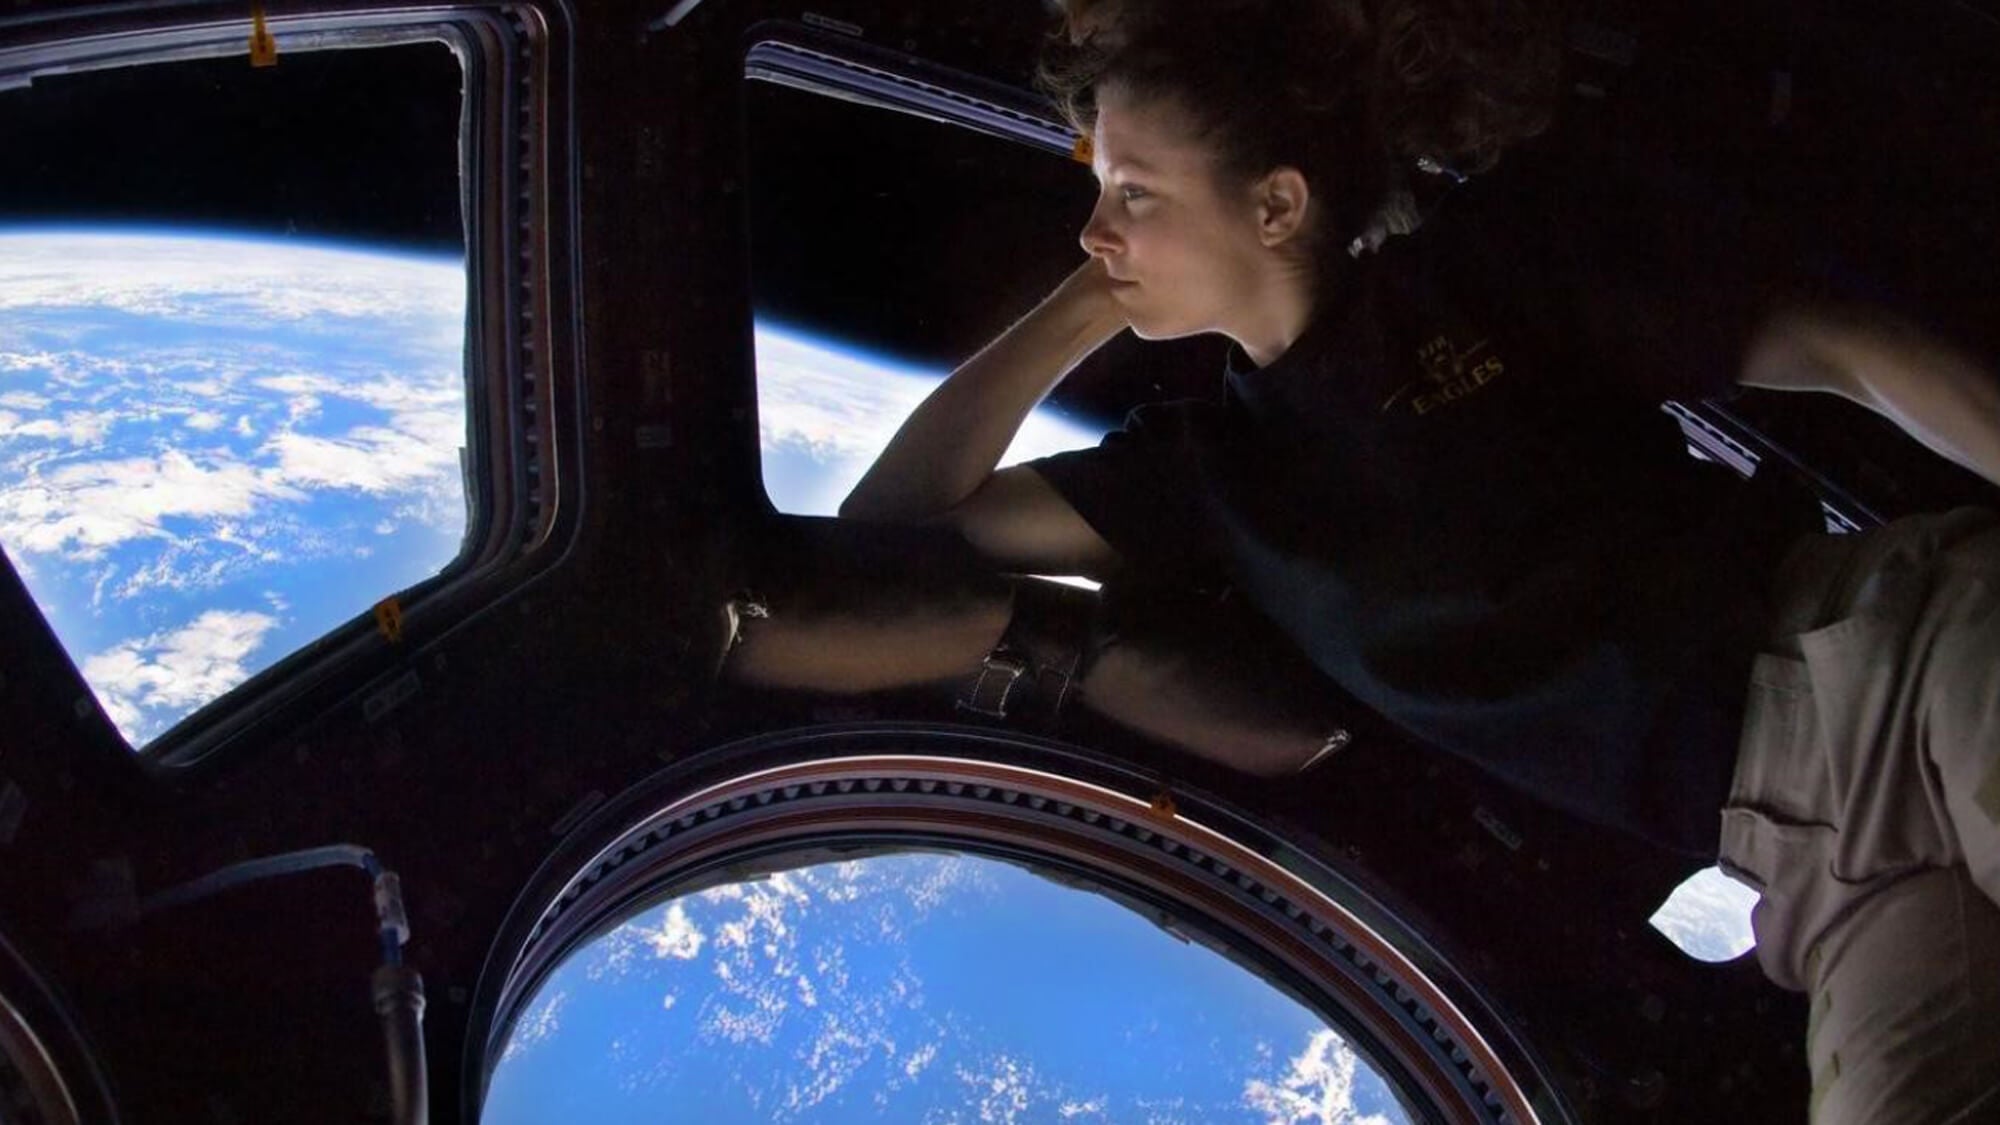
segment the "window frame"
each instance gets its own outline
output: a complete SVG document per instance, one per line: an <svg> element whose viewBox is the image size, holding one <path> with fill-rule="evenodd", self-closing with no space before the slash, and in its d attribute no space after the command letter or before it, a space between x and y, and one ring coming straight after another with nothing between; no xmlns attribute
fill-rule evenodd
<svg viewBox="0 0 2000 1125"><path fill-rule="evenodd" d="M1052 103L1037 93L859 39L784 20L766 20L752 24L744 33L739 93L751 83L763 83L969 131L1067 160L1087 163L1087 139L1063 122ZM754 313L745 362L750 382L749 454L755 469L754 503L761 512L781 518L811 518L781 509L771 492L761 438L762 384L754 347ZM752 289L758 265L747 243L752 221L746 192L742 219ZM738 112L739 129L751 128L747 97ZM756 169L743 168L745 181Z"/></svg>
<svg viewBox="0 0 2000 1125"><path fill-rule="evenodd" d="M1061 121L1052 104L1037 94L911 55L784 21L766 21L750 28L743 63L743 80L765 82L964 128L1078 160L1082 136Z"/></svg>
<svg viewBox="0 0 2000 1125"><path fill-rule="evenodd" d="M1320 844L1210 796L1078 748L1009 732L907 723L872 723L787 731L708 750L557 826L562 839L515 901L490 948L474 996L462 1070L461 1113L476 1121L513 1027L549 976L571 954L639 911L685 894L767 870L886 850L962 852L1064 874L1220 953L1328 1019L1421 1120L1473 1125L1570 1121L1575 1117L1529 1044L1514 1032L1503 1010L1436 941L1413 928L1389 893Z"/></svg>
<svg viewBox="0 0 2000 1125"><path fill-rule="evenodd" d="M559 0L402 6L361 1L274 13L265 20L283 62L286 54L438 42L452 50L463 71L458 154L466 284L465 342L467 531L461 553L436 576L395 591L194 710L144 746L134 746L114 727L68 651L42 620L48 659L63 661L77 687L77 709L90 750L162 777L214 765L231 749L359 696L363 715L372 722L422 689L413 656L463 625L475 613L561 560L577 529L582 505L578 291L569 17ZM0 90L57 74L247 55L252 23L246 12L178 5L0 17ZM391 605L400 628L390 629L377 612Z"/></svg>

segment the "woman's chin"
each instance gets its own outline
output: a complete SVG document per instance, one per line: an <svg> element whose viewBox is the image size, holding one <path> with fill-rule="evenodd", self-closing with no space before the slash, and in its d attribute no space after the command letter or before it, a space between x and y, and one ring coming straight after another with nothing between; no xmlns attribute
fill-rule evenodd
<svg viewBox="0 0 2000 1125"><path fill-rule="evenodd" d="M1205 329L1155 318L1147 318L1134 315L1129 322L1134 335L1143 340L1158 341L1178 339L1201 334Z"/></svg>

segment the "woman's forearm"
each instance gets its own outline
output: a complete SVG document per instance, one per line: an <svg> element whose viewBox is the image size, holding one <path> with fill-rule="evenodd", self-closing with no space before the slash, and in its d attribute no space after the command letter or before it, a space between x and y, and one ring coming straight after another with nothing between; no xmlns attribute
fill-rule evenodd
<svg viewBox="0 0 2000 1125"><path fill-rule="evenodd" d="M1093 258L1031 312L958 369L915 410L840 507L843 516L889 521L920 521L941 514L973 493L990 475L1029 413L1070 370L1124 326L1125 322L1106 285L1101 266Z"/></svg>
<svg viewBox="0 0 2000 1125"><path fill-rule="evenodd" d="M1063 669L1075 681L1054 687L1038 672L1028 678L1034 690L1059 695L1020 704L1021 718L1049 717L1066 699L1151 738L1246 773L1269 777L1290 775L1346 741L1337 704L1317 671L1265 622L1193 600L1145 600L1123 604L1091 642L1089 596L1050 597L1055 588L1031 579L1008 579L970 560L962 544L931 529L865 529L873 535L893 531L904 538L877 548L856 541L857 525L828 522L817 542L787 544L785 572L760 576L756 598L732 604L721 676L741 686L844 695L932 685L957 697L1006 636L1014 656L1034 666ZM1018 612L1029 619L1009 626Z"/></svg>
<svg viewBox="0 0 2000 1125"><path fill-rule="evenodd" d="M1290 662L1291 654L1281 651L1237 652L1203 649L1176 649L1127 644L1097 654L1076 695L1083 705L1125 727L1219 764L1259 777L1289 777L1346 745L1349 737L1326 702L1328 690L1300 675L1277 682L1254 673L1275 663Z"/></svg>
<svg viewBox="0 0 2000 1125"><path fill-rule="evenodd" d="M1012 613L1008 588L997 584L948 601L919 603L907 600L871 605L859 598L847 605L836 601L792 602L767 608L768 618L732 622L733 644L724 669L728 678L745 685L833 694L877 692L961 678L970 674L998 642Z"/></svg>
<svg viewBox="0 0 2000 1125"><path fill-rule="evenodd" d="M936 528L863 526L823 519L776 530L747 556L742 593L729 603L724 676L749 686L841 694L887 690L964 676L997 644L1013 613L1013 586L952 532Z"/></svg>
<svg viewBox="0 0 2000 1125"><path fill-rule="evenodd" d="M1236 770L1260 777L1290 776L1346 742L1347 735L1328 703L1329 693L1297 656L1284 648L1247 648L1228 639L1205 645L1186 637L1133 637L1095 654L1070 692L1076 703L1143 735ZM983 585L941 595L887 597L851 587L833 597L789 598L770 608L768 618L741 622L741 639L729 654L723 675L741 685L842 695L932 685L960 693L1005 632L1015 607L1005 585Z"/></svg>

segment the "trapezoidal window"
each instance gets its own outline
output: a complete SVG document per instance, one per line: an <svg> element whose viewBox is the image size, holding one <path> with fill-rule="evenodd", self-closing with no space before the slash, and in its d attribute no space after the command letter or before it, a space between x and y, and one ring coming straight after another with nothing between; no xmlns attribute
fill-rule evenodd
<svg viewBox="0 0 2000 1125"><path fill-rule="evenodd" d="M928 82L905 76L918 62L855 44L829 42L802 30L761 41L750 53L744 94L760 452L766 494L779 511L802 515L831 515L911 411L951 369L1019 317L1083 260L1075 235L1095 197L1090 173L1069 156L1074 139L1028 94L925 66ZM1105 400L1102 380L1079 379L1059 390L1029 418L1002 464L1094 444L1124 414L1122 404Z"/></svg>
<svg viewBox="0 0 2000 1125"><path fill-rule="evenodd" d="M285 51L268 67L237 54L36 75L0 94L0 150L11 154L0 188L0 543L106 714L133 747L142 747L254 674L459 564L476 523L468 507L467 278L460 172L463 66L451 47L435 40L348 50Z"/></svg>

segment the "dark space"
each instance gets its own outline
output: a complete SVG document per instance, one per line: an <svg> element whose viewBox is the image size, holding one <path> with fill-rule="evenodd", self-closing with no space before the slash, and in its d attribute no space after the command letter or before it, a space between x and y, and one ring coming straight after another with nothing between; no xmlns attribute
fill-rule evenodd
<svg viewBox="0 0 2000 1125"><path fill-rule="evenodd" d="M1061 279L1069 264L1083 260L1073 234L1087 217L1096 189L1087 167L955 127L763 83L745 86L751 272L759 313L817 332L866 333L851 342L928 363L953 364L992 337Z"/></svg>
<svg viewBox="0 0 2000 1125"><path fill-rule="evenodd" d="M8 153L8 173L0 179L0 224L129 224L198 226L315 239L387 244L420 251L458 253L465 244L460 215L459 138L461 67L443 43L288 54L273 68L255 68L242 56L205 59L37 78L29 88L0 92L0 152Z"/></svg>

